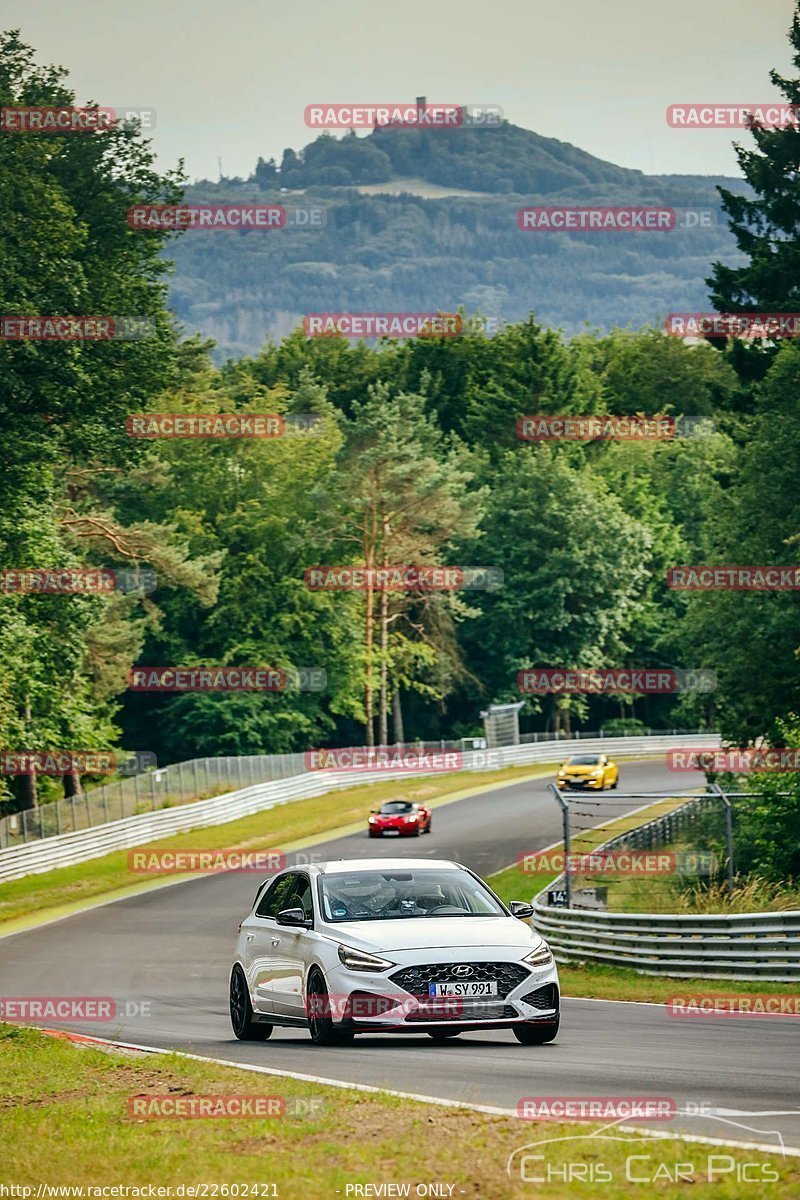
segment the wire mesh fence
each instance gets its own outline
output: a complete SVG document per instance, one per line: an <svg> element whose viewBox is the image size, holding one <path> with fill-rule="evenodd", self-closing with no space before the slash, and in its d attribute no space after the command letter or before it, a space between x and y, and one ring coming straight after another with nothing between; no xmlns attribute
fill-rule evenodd
<svg viewBox="0 0 800 1200"><path fill-rule="evenodd" d="M100 786L85 789L78 795L40 804L37 808L10 814L0 818L0 850L60 834L75 832L147 812L184 804L250 786L302 774L309 769L306 754L297 753L197 758L127 776ZM420 751L476 750L485 747L485 738L465 737L455 740L441 739L398 744L390 748L409 748ZM577 731L569 738L562 733L538 732L521 735L519 745L604 737L602 731ZM648 730L641 731L641 736L652 734L668 736L697 733L689 730Z"/></svg>
<svg viewBox="0 0 800 1200"><path fill-rule="evenodd" d="M143 813L186 803L246 787L299 774L305 770L303 753L290 754L210 757L195 759L148 771L87 790L78 795L43 804L36 808L10 814L0 819L0 849L55 835L75 832Z"/></svg>

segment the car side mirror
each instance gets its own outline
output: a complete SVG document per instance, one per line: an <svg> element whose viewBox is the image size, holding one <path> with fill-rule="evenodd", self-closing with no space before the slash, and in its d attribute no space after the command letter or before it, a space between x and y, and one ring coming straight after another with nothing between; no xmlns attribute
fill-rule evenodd
<svg viewBox="0 0 800 1200"><path fill-rule="evenodd" d="M283 926L300 927L310 927L311 922L307 920L303 909L299 907L282 910L276 916L276 923Z"/></svg>
<svg viewBox="0 0 800 1200"><path fill-rule="evenodd" d="M513 916L519 919L527 919L533 916L534 912L534 908L530 903L518 901L511 901L509 905L510 910Z"/></svg>

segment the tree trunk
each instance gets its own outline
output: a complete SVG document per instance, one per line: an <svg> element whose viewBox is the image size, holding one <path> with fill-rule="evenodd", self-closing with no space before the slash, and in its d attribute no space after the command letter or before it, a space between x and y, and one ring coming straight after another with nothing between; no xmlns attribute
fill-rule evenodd
<svg viewBox="0 0 800 1200"><path fill-rule="evenodd" d="M82 788L80 774L76 771L63 776L63 789L65 798L80 797L82 794Z"/></svg>
<svg viewBox="0 0 800 1200"><path fill-rule="evenodd" d="M18 802L18 810L35 810L38 806L38 796L36 776L33 774L19 776L16 791Z"/></svg>
<svg viewBox="0 0 800 1200"><path fill-rule="evenodd" d="M17 793L19 810L37 809L38 805L37 775L33 774L20 776ZM32 718L30 695L26 694L24 702L24 717L26 733L30 734ZM30 737L27 737L28 742L30 746Z"/></svg>
<svg viewBox="0 0 800 1200"><path fill-rule="evenodd" d="M392 691L392 707L393 729L393 736L395 744L403 744L405 740L404 735L403 716L402 711L400 691L398 687L394 687Z"/></svg>
<svg viewBox="0 0 800 1200"><path fill-rule="evenodd" d="M380 601L380 683L379 706L379 744L383 746L388 745L388 603L389 599L388 591L385 587L381 592Z"/></svg>
<svg viewBox="0 0 800 1200"><path fill-rule="evenodd" d="M374 640L374 627L373 594L372 588L368 587L366 593L365 640L365 683L364 687L365 709L366 744L369 748L374 746L373 702L372 674L372 663Z"/></svg>

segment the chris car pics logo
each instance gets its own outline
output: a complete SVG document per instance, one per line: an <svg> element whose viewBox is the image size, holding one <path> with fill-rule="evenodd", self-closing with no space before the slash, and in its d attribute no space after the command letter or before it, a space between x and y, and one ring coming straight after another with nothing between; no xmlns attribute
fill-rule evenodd
<svg viewBox="0 0 800 1200"><path fill-rule="evenodd" d="M722 1123L717 1136L722 1141L742 1140L759 1144L759 1152L746 1147L736 1152L727 1145L686 1144L645 1128L638 1129L625 1123L642 1118L635 1115L623 1115L589 1133L539 1139L517 1148L508 1158L506 1168L509 1178L539 1187L532 1195L547 1195L546 1188L551 1187L561 1194L565 1184L577 1193L581 1185L624 1185L642 1185L642 1195L659 1194L666 1185L685 1186L700 1182L731 1188L730 1195L765 1195L762 1190L748 1191L781 1179L774 1162L785 1153L782 1137L771 1128L762 1129L709 1112L703 1114ZM672 1113L663 1113L660 1119L671 1119Z"/></svg>

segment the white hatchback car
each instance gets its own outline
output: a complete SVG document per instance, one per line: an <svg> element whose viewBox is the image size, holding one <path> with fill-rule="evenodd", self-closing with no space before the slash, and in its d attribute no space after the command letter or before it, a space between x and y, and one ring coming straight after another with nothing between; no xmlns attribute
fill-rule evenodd
<svg viewBox="0 0 800 1200"><path fill-rule="evenodd" d="M514 901L508 908L471 870L454 862L408 859L341 860L288 869L260 886L250 913L242 920L230 982L230 1014L235 1037L244 1040L266 1040L275 1025L309 1029L313 1041L320 1045L351 1041L356 1032L425 1032L435 1039L446 1039L468 1029L511 1028L522 1044L550 1043L558 1033L560 1001L557 969L549 947L527 922L533 911L529 904Z"/></svg>

